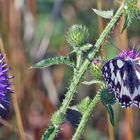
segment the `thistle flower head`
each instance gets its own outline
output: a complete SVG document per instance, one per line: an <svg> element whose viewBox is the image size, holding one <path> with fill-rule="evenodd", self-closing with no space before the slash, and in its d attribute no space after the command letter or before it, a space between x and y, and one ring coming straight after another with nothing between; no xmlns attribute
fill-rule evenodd
<svg viewBox="0 0 140 140"><path fill-rule="evenodd" d="M139 56L138 55L135 51L131 50L129 51L122 51L119 55L120 58L125 59L135 59Z"/></svg>
<svg viewBox="0 0 140 140"><path fill-rule="evenodd" d="M4 58L2 54L0 52L0 108L5 109L6 109L6 107L9 103L9 94L13 92L12 91L10 87L11 85L9 81L12 77L13 78L12 76L8 76L7 73L10 69L11 68L5 68L7 64L4 62Z"/></svg>

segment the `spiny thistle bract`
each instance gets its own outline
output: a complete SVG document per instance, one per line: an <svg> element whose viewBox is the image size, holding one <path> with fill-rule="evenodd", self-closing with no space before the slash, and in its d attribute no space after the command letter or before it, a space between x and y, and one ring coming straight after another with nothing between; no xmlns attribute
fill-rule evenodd
<svg viewBox="0 0 140 140"><path fill-rule="evenodd" d="M6 108L9 104L9 99L10 93L12 93L11 85L9 81L12 77L13 79L13 76L8 76L7 73L10 69L11 68L5 68L7 64L4 62L4 58L2 54L0 52L0 109L2 109L6 110Z"/></svg>
<svg viewBox="0 0 140 140"><path fill-rule="evenodd" d="M89 33L87 28L85 27L87 26L79 25L74 25L70 27L67 33L66 38L66 39L70 46L75 47L73 48L78 47L79 47L85 44L89 36Z"/></svg>
<svg viewBox="0 0 140 140"><path fill-rule="evenodd" d="M102 99L103 104L108 105L113 105L116 101L115 95L112 90L105 85L103 85L100 90L99 92L101 96L101 101Z"/></svg>

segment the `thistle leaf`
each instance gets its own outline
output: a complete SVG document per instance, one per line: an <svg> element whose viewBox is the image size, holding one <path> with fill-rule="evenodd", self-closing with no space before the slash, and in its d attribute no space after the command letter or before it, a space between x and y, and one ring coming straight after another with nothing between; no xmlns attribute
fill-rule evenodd
<svg viewBox="0 0 140 140"><path fill-rule="evenodd" d="M121 33L123 33L124 30L131 24L132 18L131 19L130 15L126 15L125 18L125 19L122 29Z"/></svg>
<svg viewBox="0 0 140 140"><path fill-rule="evenodd" d="M53 65L64 64L68 65L72 67L74 67L74 64L67 55L67 57L60 56L60 57L49 58L44 60L42 60L39 62L35 64L34 64L32 68L45 68Z"/></svg>
<svg viewBox="0 0 140 140"><path fill-rule="evenodd" d="M107 105L105 106L108 112L110 119L110 123L111 121L112 126L114 126L114 113L113 109L111 105Z"/></svg>
<svg viewBox="0 0 140 140"><path fill-rule="evenodd" d="M41 140L53 140L51 139L55 137L52 135L57 135L53 132L55 132L55 127L54 126L50 126L42 137Z"/></svg>
<svg viewBox="0 0 140 140"><path fill-rule="evenodd" d="M81 82L86 85L98 84L102 84L102 81L94 80L90 80L92 81L87 81Z"/></svg>
<svg viewBox="0 0 140 140"><path fill-rule="evenodd" d="M90 103L90 101L91 101L89 97L87 97L83 99L78 105L73 105L75 106L70 107L70 109L80 112L82 115L88 107Z"/></svg>
<svg viewBox="0 0 140 140"><path fill-rule="evenodd" d="M94 45L87 43L89 44L86 44L82 46L81 46L80 50L84 52L86 52L91 49L91 47Z"/></svg>
<svg viewBox="0 0 140 140"><path fill-rule="evenodd" d="M97 15L102 17L106 19L111 19L113 16L113 10L104 11L96 10L98 9L93 9L93 10Z"/></svg>

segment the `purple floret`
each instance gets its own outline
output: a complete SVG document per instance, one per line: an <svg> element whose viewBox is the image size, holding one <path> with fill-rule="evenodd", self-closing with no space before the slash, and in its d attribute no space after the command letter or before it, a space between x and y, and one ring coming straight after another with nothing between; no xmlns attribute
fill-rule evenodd
<svg viewBox="0 0 140 140"><path fill-rule="evenodd" d="M120 58L125 59L135 59L139 56L138 55L135 51L131 50L129 51L122 51L119 55Z"/></svg>
<svg viewBox="0 0 140 140"><path fill-rule="evenodd" d="M8 76L8 73L7 75L8 71L12 68L6 68L6 65L8 64L5 64L3 55L0 53L0 108L5 109L6 109L5 105L6 107L9 103L9 94L12 93L11 85L9 81L12 77L13 79L13 76Z"/></svg>

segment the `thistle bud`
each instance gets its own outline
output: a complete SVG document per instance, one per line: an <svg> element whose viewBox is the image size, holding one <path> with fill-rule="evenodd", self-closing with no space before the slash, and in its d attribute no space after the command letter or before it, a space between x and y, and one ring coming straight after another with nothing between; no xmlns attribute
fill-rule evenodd
<svg viewBox="0 0 140 140"><path fill-rule="evenodd" d="M86 44L87 40L89 36L89 33L87 28L85 27L87 26L79 25L73 25L73 26L69 28L68 33L67 31L66 39L69 45L73 47L79 47L85 44Z"/></svg>
<svg viewBox="0 0 140 140"><path fill-rule="evenodd" d="M98 58L97 58L93 60L91 68L91 73L92 75L95 80L98 80L102 81L103 80L102 71L101 73L102 64L100 59Z"/></svg>

